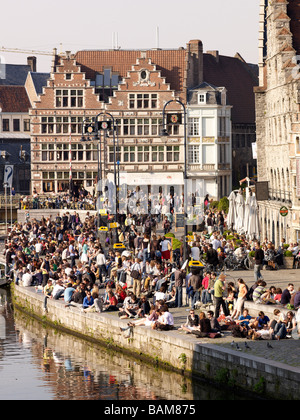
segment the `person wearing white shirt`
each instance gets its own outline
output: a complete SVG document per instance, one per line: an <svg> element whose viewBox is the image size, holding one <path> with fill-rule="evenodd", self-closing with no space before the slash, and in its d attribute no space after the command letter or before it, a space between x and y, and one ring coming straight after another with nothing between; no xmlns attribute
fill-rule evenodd
<svg viewBox="0 0 300 420"><path fill-rule="evenodd" d="M35 245L35 251L37 255L38 253L38 256L40 256L42 251L42 245L40 241L38 241Z"/></svg>
<svg viewBox="0 0 300 420"><path fill-rule="evenodd" d="M63 286L62 280L58 280L53 289L52 294L52 298L56 300L60 298L64 293L65 289Z"/></svg>
<svg viewBox="0 0 300 420"><path fill-rule="evenodd" d="M25 271L22 277L22 283L24 287L30 287L32 284L32 275L27 268L26 270L25 268Z"/></svg>
<svg viewBox="0 0 300 420"><path fill-rule="evenodd" d="M99 269L99 277L101 284L103 279L102 275L106 276L107 272L106 267L106 258L102 249L101 249L97 255L96 260L96 264Z"/></svg>
<svg viewBox="0 0 300 420"><path fill-rule="evenodd" d="M214 236L214 238L211 242L213 247L213 249L217 250L220 246L221 248L221 241L216 237L218 236Z"/></svg>
<svg viewBox="0 0 300 420"><path fill-rule="evenodd" d="M200 250L198 246L197 247L195 242L193 242L191 249L191 256L193 260L198 261L200 260Z"/></svg>

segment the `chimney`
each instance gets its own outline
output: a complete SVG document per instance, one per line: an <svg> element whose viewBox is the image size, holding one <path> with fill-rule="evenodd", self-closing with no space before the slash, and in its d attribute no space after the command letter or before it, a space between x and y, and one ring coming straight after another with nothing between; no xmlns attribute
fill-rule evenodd
<svg viewBox="0 0 300 420"><path fill-rule="evenodd" d="M31 68L31 72L36 72L37 70L37 60L35 56L29 56L31 57L27 57L27 63L30 67Z"/></svg>
<svg viewBox="0 0 300 420"><path fill-rule="evenodd" d="M186 85L187 89L200 85L203 81L203 43L199 40L191 40L187 45L187 80Z"/></svg>
<svg viewBox="0 0 300 420"><path fill-rule="evenodd" d="M219 63L219 51L215 50L210 50L212 51L207 51L207 54L209 54L215 57L217 63Z"/></svg>

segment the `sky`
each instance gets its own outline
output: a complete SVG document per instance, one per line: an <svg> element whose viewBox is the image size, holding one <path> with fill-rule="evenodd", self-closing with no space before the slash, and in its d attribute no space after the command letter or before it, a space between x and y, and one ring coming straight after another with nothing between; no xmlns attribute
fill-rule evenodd
<svg viewBox="0 0 300 420"><path fill-rule="evenodd" d="M203 43L204 52L217 49L221 55L234 56L237 51L247 62L257 64L258 60L259 0L152 0L148 2L137 0L80 0L54 0L50 2L33 0L14 0L10 2L1 2L0 17L0 47L34 51L43 51L52 52L55 47L59 52L68 51L74 52L84 49L110 49L117 46L123 49L147 49L159 47L163 49L185 47L191 39L200 39ZM27 55L4 52L0 50L1 63L25 64ZM41 72L50 72L51 56L36 55L38 64L37 70Z"/></svg>

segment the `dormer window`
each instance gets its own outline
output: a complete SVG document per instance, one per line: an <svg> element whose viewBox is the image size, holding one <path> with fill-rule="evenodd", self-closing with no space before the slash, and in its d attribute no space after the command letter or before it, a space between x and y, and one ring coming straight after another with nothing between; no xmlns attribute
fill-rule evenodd
<svg viewBox="0 0 300 420"><path fill-rule="evenodd" d="M205 104L206 102L206 94L204 93L202 93L198 95L198 103L201 104Z"/></svg>

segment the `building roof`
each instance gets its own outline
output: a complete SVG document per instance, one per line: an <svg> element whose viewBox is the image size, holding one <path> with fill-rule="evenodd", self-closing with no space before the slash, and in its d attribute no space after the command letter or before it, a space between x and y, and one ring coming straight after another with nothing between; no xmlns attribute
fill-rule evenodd
<svg viewBox="0 0 300 420"><path fill-rule="evenodd" d="M204 72L203 79L208 83L220 87L225 87L227 90L227 103L233 106L232 111L232 120L233 124L255 124L255 110L254 87L258 85L258 80L253 73L252 68L238 58L219 55L217 59L212 54L203 54L203 62Z"/></svg>
<svg viewBox="0 0 300 420"><path fill-rule="evenodd" d="M43 87L47 86L47 81L50 77L50 73L44 73L34 72L30 72L31 77L36 90L36 92L38 95L43 93Z"/></svg>
<svg viewBox="0 0 300 420"><path fill-rule="evenodd" d="M28 113L31 105L24 86L0 86L0 107L2 112L11 113Z"/></svg>
<svg viewBox="0 0 300 420"><path fill-rule="evenodd" d="M102 73L105 68L111 68L113 72L118 73L122 78L126 77L129 70L136 64L136 60L141 56L141 50L84 50L76 53L75 58L77 63L81 65L81 69L85 72L88 79L95 80L96 77L96 73ZM186 49L179 49L177 50L147 50L147 57L151 58L153 64L156 65L157 70L161 71L161 75L166 78L166 82L170 84L171 89L179 92L183 91L186 53Z"/></svg>
<svg viewBox="0 0 300 420"><path fill-rule="evenodd" d="M0 80L0 86L3 85L14 85L19 86L24 85L28 74L31 70L31 69L30 65L24 65L6 64L2 64L2 70Z"/></svg>

